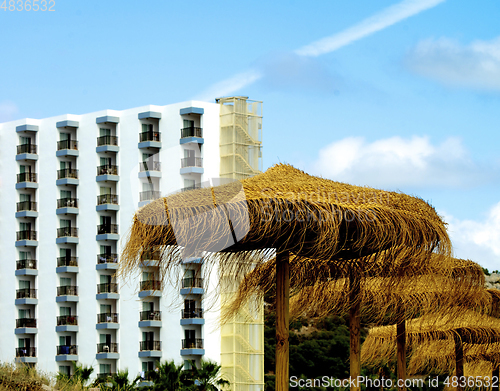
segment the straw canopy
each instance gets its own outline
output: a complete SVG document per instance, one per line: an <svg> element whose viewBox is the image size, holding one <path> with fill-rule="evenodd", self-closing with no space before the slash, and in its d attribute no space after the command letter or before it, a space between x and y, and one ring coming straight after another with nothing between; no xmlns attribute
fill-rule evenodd
<svg viewBox="0 0 500 391"><path fill-rule="evenodd" d="M407 322L406 327L408 346L411 350L418 345L440 340L459 340L465 344L491 344L500 342L500 320L471 310L458 317L451 313L429 314ZM363 344L361 353L362 361L369 365L376 365L390 360L396 353L396 325L371 328Z"/></svg>
<svg viewBox="0 0 500 391"><path fill-rule="evenodd" d="M178 193L157 200L141 208L135 215L128 239L121 255L121 272L125 274L136 271L139 266L142 253L159 245L165 255L162 266L171 267L182 257L202 251L234 253L239 252L238 259L243 260L256 254L251 252L255 250L269 254L268 249L293 252L297 256L320 260L341 259L354 259L383 251L392 254L404 254L408 257L424 252L450 253L451 245L443 222L434 209L423 200L403 194L355 186L311 176L289 165L279 164L254 177L237 182L226 183L219 186ZM216 258L221 266L234 267L235 263L231 256Z"/></svg>
<svg viewBox="0 0 500 391"><path fill-rule="evenodd" d="M386 259L383 253L369 256L359 260L340 262L325 262L292 256L290 260L290 285L291 289L290 318L297 318L301 316L319 317L334 313L339 315L348 313L350 306L349 293L351 289L350 277L354 274L360 283L359 298L362 314L365 321L391 323L404 319L408 319L444 308L455 310L456 314L467 308L473 307L486 312L490 305L489 297L484 289L484 276L481 266L471 261L436 255L415 258L410 262L402 262L400 258ZM238 293L232 305L232 312L236 312L247 299L257 294L273 294L277 260L273 258L247 274L239 287Z"/></svg>

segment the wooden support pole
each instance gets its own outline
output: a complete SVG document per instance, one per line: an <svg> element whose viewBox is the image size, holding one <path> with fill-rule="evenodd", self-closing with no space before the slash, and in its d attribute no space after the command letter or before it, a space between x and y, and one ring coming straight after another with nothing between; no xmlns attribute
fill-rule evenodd
<svg viewBox="0 0 500 391"><path fill-rule="evenodd" d="M350 388L351 391L359 391L362 389L357 382L358 377L361 375L360 352L360 344L361 346L360 337L361 324L360 309L360 280L351 274L350 277L350 287L349 298L350 304L349 319L350 341L350 379L355 381L355 386Z"/></svg>
<svg viewBox="0 0 500 391"><path fill-rule="evenodd" d="M285 251L276 253L276 368L275 387L276 391L289 391L289 282L289 252Z"/></svg>
<svg viewBox="0 0 500 391"><path fill-rule="evenodd" d="M461 385L461 379L464 375L464 366L463 347L462 340L460 336L455 334L454 338L455 342L455 348L456 370L456 376L458 381L458 385L456 389L458 391L463 391L464 389Z"/></svg>
<svg viewBox="0 0 500 391"><path fill-rule="evenodd" d="M491 383L493 384L494 382L494 386L492 386L492 391L499 391L500 387L499 385L500 381L500 377L499 379L500 373L500 364L492 364L494 365L492 374L492 378Z"/></svg>
<svg viewBox="0 0 500 391"><path fill-rule="evenodd" d="M397 371L398 379L406 380L406 324L405 320L397 322ZM398 387L398 391L406 391L406 387L404 386Z"/></svg>

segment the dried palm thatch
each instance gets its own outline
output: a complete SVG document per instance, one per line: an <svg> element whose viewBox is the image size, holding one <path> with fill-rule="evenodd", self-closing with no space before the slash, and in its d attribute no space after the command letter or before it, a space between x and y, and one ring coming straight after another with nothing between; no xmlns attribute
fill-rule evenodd
<svg viewBox="0 0 500 391"><path fill-rule="evenodd" d="M403 194L350 185L311 176L289 165L279 164L254 177L237 182L175 194L155 201L141 208L136 214L121 256L120 271L122 275L135 273L140 265L141 254L156 246L181 246L161 249L168 256L162 258L164 267L173 269L183 254L205 251L240 252L235 256L242 262L235 262L234 256L218 257L216 261L223 267L236 268L238 263L244 263L255 249L268 254L268 249L293 252L297 256L308 257L320 260L359 258L382 250L410 257L418 253L435 251L450 254L451 245L443 222L432 207L420 199Z"/></svg>
<svg viewBox="0 0 500 391"><path fill-rule="evenodd" d="M429 314L407 322L407 336L408 346L411 350L418 345L440 340L454 340L458 339L464 344L482 344L486 345L500 342L500 319L473 311L469 311L458 317L451 313ZM362 362L368 365L376 365L386 362L396 355L396 325L371 328L362 348Z"/></svg>
<svg viewBox="0 0 500 391"><path fill-rule="evenodd" d="M120 274L125 275L139 271L143 252L159 245L166 256L162 258L163 276L178 265L182 257L204 251L224 253L205 258L205 270L216 264L227 274L241 275L256 263L255 255L263 259L276 251L278 261L277 284L277 371L277 390L288 390L288 337L289 251L299 257L306 257L324 262L332 260L353 260L384 251L388 260L398 256L418 257L435 252L447 255L451 253L451 245L443 222L432 207L420 199L402 194L349 185L311 176L288 165L280 164L255 177L214 187L176 194L158 200L142 208L136 213L127 242L122 252Z"/></svg>
<svg viewBox="0 0 500 391"><path fill-rule="evenodd" d="M350 288L350 275L354 272L360 281L360 294L359 299L364 322L381 323L393 323L443 309L459 314L463 310L473 308L484 312L488 311L490 304L489 296L484 289L484 276L481 266L471 261L445 257L434 254L415 263L401 262L397 257L395 262L384 261L382 253L353 261L322 263L318 264L314 260L292 256L290 262L290 284L291 290L290 315L292 319L302 316L313 317L321 317L330 314L346 315L350 308L349 292ZM276 272L276 263L274 258L256 268L244 277L230 310L226 313L229 317L244 304L247 298L265 294L272 295L274 291L274 280Z"/></svg>
<svg viewBox="0 0 500 391"><path fill-rule="evenodd" d="M452 339L434 341L417 346L412 353L408 366L409 373L414 375L423 374L428 374L431 369L436 373L447 375L454 373L456 369L455 350L455 341ZM482 362L489 362L496 366L500 365L500 343L484 344L467 344L463 344L464 359L466 363L472 364Z"/></svg>

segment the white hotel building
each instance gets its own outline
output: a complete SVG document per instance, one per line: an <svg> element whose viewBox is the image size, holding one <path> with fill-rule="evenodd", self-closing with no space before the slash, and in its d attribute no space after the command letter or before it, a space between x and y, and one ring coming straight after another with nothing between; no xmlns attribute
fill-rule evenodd
<svg viewBox="0 0 500 391"><path fill-rule="evenodd" d="M203 258L192 258L184 260L182 288L175 290L167 285L161 293L154 253L146 262L140 279L123 282L115 277L123 237L127 232L137 208L163 195L193 187L217 177L241 179L258 173L261 156L261 102L251 101L244 97L220 98L216 103L191 101L162 106L147 106L120 111L107 110L81 115L64 115L42 119L24 119L0 124L0 254L0 361L31 363L48 372L64 371L71 373L73 360L94 367L97 376L106 376L127 368L132 376L153 368L156 361L173 359L177 364L189 360L212 359L222 364L225 376L233 383L232 390L263 390L263 323L261 310L253 320L219 327L220 308L204 311L205 284L199 276L203 277Z"/></svg>

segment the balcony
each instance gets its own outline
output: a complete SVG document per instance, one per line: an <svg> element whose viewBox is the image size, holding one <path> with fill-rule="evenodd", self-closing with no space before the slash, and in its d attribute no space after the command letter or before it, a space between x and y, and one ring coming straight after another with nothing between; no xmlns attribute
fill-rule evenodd
<svg viewBox="0 0 500 391"><path fill-rule="evenodd" d="M115 373L99 373L98 375L97 373L97 378L101 380L104 380L109 379L115 376L117 374Z"/></svg>
<svg viewBox="0 0 500 391"><path fill-rule="evenodd" d="M161 311L143 311L141 312L140 313L140 321L161 321Z"/></svg>
<svg viewBox="0 0 500 391"><path fill-rule="evenodd" d="M61 286L57 287L57 293L56 302L77 302L78 300L78 287L76 286Z"/></svg>
<svg viewBox="0 0 500 391"><path fill-rule="evenodd" d="M78 141L74 140L62 140L58 142L57 143L57 147L56 156L60 157L65 156L79 156L78 147Z"/></svg>
<svg viewBox="0 0 500 391"><path fill-rule="evenodd" d="M109 135L111 136L101 136L97 138L97 145L98 147L103 146L118 146L118 138L117 136L113 136Z"/></svg>
<svg viewBox="0 0 500 391"><path fill-rule="evenodd" d="M161 162L157 161L147 162L148 161L144 161L140 163L140 172L153 171L161 171Z"/></svg>
<svg viewBox="0 0 500 391"><path fill-rule="evenodd" d="M182 192L198 189L202 188L201 187L201 184L196 184L192 186L188 186L181 189Z"/></svg>
<svg viewBox="0 0 500 391"><path fill-rule="evenodd" d="M57 322L56 328L56 332L78 332L78 317L76 316L71 315L68 315L64 316L59 316L56 318Z"/></svg>
<svg viewBox="0 0 500 391"><path fill-rule="evenodd" d="M97 167L97 174L96 181L117 181L119 180L118 171L118 166L114 165L103 165Z"/></svg>
<svg viewBox="0 0 500 391"><path fill-rule="evenodd" d="M64 316L57 316L57 326L77 326L78 324L78 316L66 315Z"/></svg>
<svg viewBox="0 0 500 391"><path fill-rule="evenodd" d="M159 297L162 295L162 291L161 293L162 286L161 281L155 280L147 280L145 281L141 281L140 286L140 288L139 297L143 297L154 296Z"/></svg>
<svg viewBox="0 0 500 391"><path fill-rule="evenodd" d="M161 192L159 191L150 190L146 191L140 192L140 202L153 200L157 199L161 197Z"/></svg>
<svg viewBox="0 0 500 391"><path fill-rule="evenodd" d="M37 232L33 230L25 230L21 231L17 231L16 234L16 241L36 241L37 239Z"/></svg>
<svg viewBox="0 0 500 391"><path fill-rule="evenodd" d="M195 338L197 339L183 339L182 342L182 349L203 349L203 339Z"/></svg>
<svg viewBox="0 0 500 391"><path fill-rule="evenodd" d="M118 232L118 225L116 224L102 224L97 226L97 232L99 235L104 234L117 234Z"/></svg>
<svg viewBox="0 0 500 391"><path fill-rule="evenodd" d="M180 174L201 174L204 172L203 165L203 159L200 157L189 157L185 158L181 158L181 165Z"/></svg>
<svg viewBox="0 0 500 391"><path fill-rule="evenodd" d="M119 209L118 203L119 203L118 199L118 195L114 194L105 194L97 196L97 202L96 211L105 210L113 210L118 211Z"/></svg>
<svg viewBox="0 0 500 391"><path fill-rule="evenodd" d="M16 276L23 275L38 275L37 265L37 261L35 260L30 259L28 260L17 260L16 263L16 269L15 274Z"/></svg>
<svg viewBox="0 0 500 391"><path fill-rule="evenodd" d="M37 320L34 318L22 318L20 319L16 319L16 328L36 328L37 326Z"/></svg>
<svg viewBox="0 0 500 391"><path fill-rule="evenodd" d="M60 345L58 346L57 347L57 355L77 355L78 353L78 346L76 345Z"/></svg>
<svg viewBox="0 0 500 391"><path fill-rule="evenodd" d="M64 227L62 228L58 228L57 231L56 244L62 243L78 243L78 228L70 227Z"/></svg>
<svg viewBox="0 0 500 391"><path fill-rule="evenodd" d="M117 263L118 261L118 255L114 253L110 253L112 254L98 254L97 257L97 262L98 264L113 263Z"/></svg>
<svg viewBox="0 0 500 391"><path fill-rule="evenodd" d="M37 178L37 174L28 172L29 173L23 173L17 174L17 178L16 189L31 188L38 188Z"/></svg>
<svg viewBox="0 0 500 391"><path fill-rule="evenodd" d="M182 319L188 319L199 318L203 318L203 309L199 308L194 308L196 309L189 310L187 309L181 310L181 315Z"/></svg>
<svg viewBox="0 0 500 391"><path fill-rule="evenodd" d="M36 348L34 347L23 347L19 348L16 348L16 357L36 357Z"/></svg>
<svg viewBox="0 0 500 391"><path fill-rule="evenodd" d="M97 284L97 292L96 299L119 299L118 288L118 284L116 283L100 283L102 284Z"/></svg>
<svg viewBox="0 0 500 391"><path fill-rule="evenodd" d="M148 141L161 142L161 137L160 132L148 131L144 132L141 132L139 135L139 142L146 142Z"/></svg>
<svg viewBox="0 0 500 391"><path fill-rule="evenodd" d="M204 293L203 282L203 278L184 278L182 281L182 286L180 292L182 294L202 294Z"/></svg>
<svg viewBox="0 0 500 391"><path fill-rule="evenodd" d="M37 268L37 261L35 260L30 259L28 260L20 260L16 261L16 270L28 269L32 270L36 270Z"/></svg>
<svg viewBox="0 0 500 391"><path fill-rule="evenodd" d="M78 208L78 199L76 198L62 198L57 200L57 208Z"/></svg>
<svg viewBox="0 0 500 391"><path fill-rule="evenodd" d="M37 154L37 145L35 144L22 144L17 146L17 154Z"/></svg>
<svg viewBox="0 0 500 391"><path fill-rule="evenodd" d="M191 138L195 137L196 138L202 138L203 136L203 129L199 127L188 127L186 128L182 128L181 131L181 139Z"/></svg>
<svg viewBox="0 0 500 391"><path fill-rule="evenodd" d="M15 213L16 218L23 217L38 217L37 207L37 203L36 202L26 201L21 201L16 204L17 209L16 210L16 215Z"/></svg>
<svg viewBox="0 0 500 391"><path fill-rule="evenodd" d="M70 256L66 256L64 257L58 257L57 260L57 267L78 267L78 257Z"/></svg>
<svg viewBox="0 0 500 391"><path fill-rule="evenodd" d="M73 150L77 151L78 149L78 141L74 140L63 140L58 142L57 143L57 151L68 150Z"/></svg>
<svg viewBox="0 0 500 391"><path fill-rule="evenodd" d="M118 329L119 327L119 320L118 313L99 313L101 314L97 314L97 322L96 329Z"/></svg>
<svg viewBox="0 0 500 391"><path fill-rule="evenodd" d="M118 349L118 344L116 343L100 343L98 344L97 345L97 352L96 359L117 359L119 358Z"/></svg>
<svg viewBox="0 0 500 391"><path fill-rule="evenodd" d="M78 170L70 168L65 168L67 169L61 169L57 171L57 176L56 185L77 185L79 184L78 177Z"/></svg>
<svg viewBox="0 0 500 391"><path fill-rule="evenodd" d="M140 351L161 351L161 341L140 341Z"/></svg>
<svg viewBox="0 0 500 391"><path fill-rule="evenodd" d="M119 323L118 318L118 313L99 313L101 314L97 314L97 322L98 324L103 323Z"/></svg>
<svg viewBox="0 0 500 391"><path fill-rule="evenodd" d="M15 304L17 305L26 304L30 305L34 305L38 304L37 293L37 289L24 288L16 290L16 297Z"/></svg>

